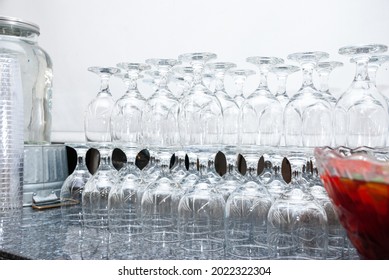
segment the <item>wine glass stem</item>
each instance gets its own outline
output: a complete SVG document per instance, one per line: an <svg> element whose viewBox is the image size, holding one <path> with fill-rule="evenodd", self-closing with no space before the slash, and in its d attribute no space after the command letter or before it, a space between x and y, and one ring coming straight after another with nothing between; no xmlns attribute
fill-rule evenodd
<svg viewBox="0 0 389 280"><path fill-rule="evenodd" d="M277 95L284 95L286 93L286 89L287 75L277 75L278 87L277 91Z"/></svg>
<svg viewBox="0 0 389 280"><path fill-rule="evenodd" d="M86 165L85 154L86 153L77 153L77 160L76 169L78 169L85 166Z"/></svg>
<svg viewBox="0 0 389 280"><path fill-rule="evenodd" d="M374 65L375 66L369 65L368 70L368 75L370 79L371 82L375 84L376 82L376 77L378 69L378 66Z"/></svg>
<svg viewBox="0 0 389 280"><path fill-rule="evenodd" d="M355 58L356 64L356 75L355 80L358 81L362 81L369 80L368 73L368 62L369 58L365 57L360 57L362 58Z"/></svg>
<svg viewBox="0 0 389 280"><path fill-rule="evenodd" d="M215 90L218 91L224 91L224 74L223 72L219 72L215 74L216 79Z"/></svg>
<svg viewBox="0 0 389 280"><path fill-rule="evenodd" d="M196 62L192 64L193 71L194 77L194 85L201 84L202 80L203 63L196 63Z"/></svg>
<svg viewBox="0 0 389 280"><path fill-rule="evenodd" d="M110 75L105 74L101 74L100 77L101 79L100 92L109 93L109 85Z"/></svg>
<svg viewBox="0 0 389 280"><path fill-rule="evenodd" d="M313 84L312 76L314 67L315 67L314 63L306 63L302 65L303 79L303 87L312 86Z"/></svg>
<svg viewBox="0 0 389 280"><path fill-rule="evenodd" d="M320 86L320 90L324 92L328 91L329 89L329 76L330 72L326 71L321 71L319 72Z"/></svg>
<svg viewBox="0 0 389 280"><path fill-rule="evenodd" d="M260 72L260 82L258 88L262 89L266 89L268 85L267 84L267 77L268 73L269 72L261 70L263 71Z"/></svg>

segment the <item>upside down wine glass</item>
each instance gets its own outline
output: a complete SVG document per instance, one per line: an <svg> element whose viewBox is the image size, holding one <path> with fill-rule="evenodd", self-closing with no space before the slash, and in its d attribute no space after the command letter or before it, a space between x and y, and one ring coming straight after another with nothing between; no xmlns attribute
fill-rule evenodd
<svg viewBox="0 0 389 280"><path fill-rule="evenodd" d="M117 175L117 171L113 166L111 161L113 149L112 143L108 142L103 142L99 143L95 143L92 147L98 150L100 157L100 162L96 171L86 184L82 196L83 224L83 259L108 259L108 254L109 235L108 228L109 224L108 199L111 189L118 184Z"/></svg>
<svg viewBox="0 0 389 280"><path fill-rule="evenodd" d="M131 146L135 149L140 149L142 144L142 114L145 106L146 100L138 90L137 83L141 72L150 69L149 65L142 63L120 63L116 65L124 71L118 73L127 87L125 94L117 100L113 108L111 118L111 137L112 141L120 145L125 143L127 148Z"/></svg>
<svg viewBox="0 0 389 280"><path fill-rule="evenodd" d="M320 88L321 93L327 101L328 100L333 106L336 104L337 100L332 94L329 89L329 79L330 75L334 69L344 66L342 62L334 61L324 61L318 63L316 69L315 69L318 74L320 81L320 85L319 90Z"/></svg>
<svg viewBox="0 0 389 280"><path fill-rule="evenodd" d="M67 206L64 207L63 212L70 223L75 224L73 223L80 224L82 220L82 194L84 190L85 185L91 176L92 176L87 167L85 160L86 154L90 147L87 143L67 143L66 145L72 148L76 151L77 155L77 161L76 166L73 172L66 179L63 184L61 188L60 197L61 201L66 204L68 202L77 204L71 207Z"/></svg>
<svg viewBox="0 0 389 280"><path fill-rule="evenodd" d="M292 96L284 111L284 124L285 144L288 146L301 146L310 147L331 145L333 140L332 116L332 106L313 85L312 76L313 71L318 61L325 58L328 58L328 54L324 52L303 52L301 53L295 53L288 55L288 59L293 60L300 63L303 73L303 82L302 86L294 96Z"/></svg>
<svg viewBox="0 0 389 280"><path fill-rule="evenodd" d="M336 121L334 127L336 143L337 146L344 145L350 147L366 146L373 147L385 147L388 134L389 121L388 112L388 105L383 95L379 93L374 83L370 81L368 74L368 63L371 55L386 52L388 47L384 45L372 45L350 46L343 47L339 49L339 53L343 55L351 56L356 64L356 74L352 83L346 92L342 94L335 106L335 117Z"/></svg>
<svg viewBox="0 0 389 280"><path fill-rule="evenodd" d="M85 114L85 119L84 119L86 142L107 142L111 141L111 130L110 126L111 122L110 120L113 106L114 106L115 102L109 89L109 81L112 75L116 74L120 71L118 68L108 67L89 67L88 70L100 76L101 82L100 90L96 97L88 104Z"/></svg>

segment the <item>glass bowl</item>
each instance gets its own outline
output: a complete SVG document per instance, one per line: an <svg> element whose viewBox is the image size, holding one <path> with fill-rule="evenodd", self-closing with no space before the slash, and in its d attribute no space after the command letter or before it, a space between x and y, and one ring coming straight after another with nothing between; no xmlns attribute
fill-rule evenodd
<svg viewBox="0 0 389 280"><path fill-rule="evenodd" d="M340 221L345 229L350 240L358 252L362 259L389 259L389 151L387 148L383 149L374 149L366 147L361 147L353 149L343 147L333 148L324 147L326 148L315 148L314 153L321 179L333 204Z"/></svg>

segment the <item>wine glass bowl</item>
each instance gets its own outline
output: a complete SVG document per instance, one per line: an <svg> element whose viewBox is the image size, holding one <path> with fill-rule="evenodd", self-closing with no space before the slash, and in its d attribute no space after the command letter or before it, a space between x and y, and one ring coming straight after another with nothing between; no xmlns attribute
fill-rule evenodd
<svg viewBox="0 0 389 280"><path fill-rule="evenodd" d="M360 45L358 46L347 46L339 49L339 54L351 56L356 65L356 70L355 77L349 88L340 96L335 106L335 120L334 127L336 146L342 145L353 148L361 146L377 147L381 147L386 145L387 136L389 124L388 107L387 101L384 97L377 89L374 83L369 80L368 73L368 64L371 56L377 54L387 51L387 46L383 45Z"/></svg>
<svg viewBox="0 0 389 280"><path fill-rule="evenodd" d="M121 71L117 68L111 67L89 67L87 70L100 76L101 83L100 90L96 97L88 104L85 114L84 119L86 142L106 142L111 141L111 124L110 120L113 106L115 102L110 91L109 86L109 81L112 75L113 75Z"/></svg>
<svg viewBox="0 0 389 280"><path fill-rule="evenodd" d="M386 159L382 157L378 158L373 148L361 147L354 149L342 147L336 148L326 148L316 148L314 152L321 179L342 225L345 229L350 240L362 258L367 259L389 259L389 226L388 222L389 214L389 165Z"/></svg>

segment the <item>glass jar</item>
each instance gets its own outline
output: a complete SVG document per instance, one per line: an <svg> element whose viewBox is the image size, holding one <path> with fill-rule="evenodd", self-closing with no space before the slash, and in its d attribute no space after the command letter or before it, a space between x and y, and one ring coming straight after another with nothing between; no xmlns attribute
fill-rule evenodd
<svg viewBox="0 0 389 280"><path fill-rule="evenodd" d="M49 56L38 44L38 38L40 34L40 29L36 24L12 17L0 16L0 53L13 53L17 55L20 63L24 101L24 144L45 144L50 143L51 130L52 78L52 62Z"/></svg>

